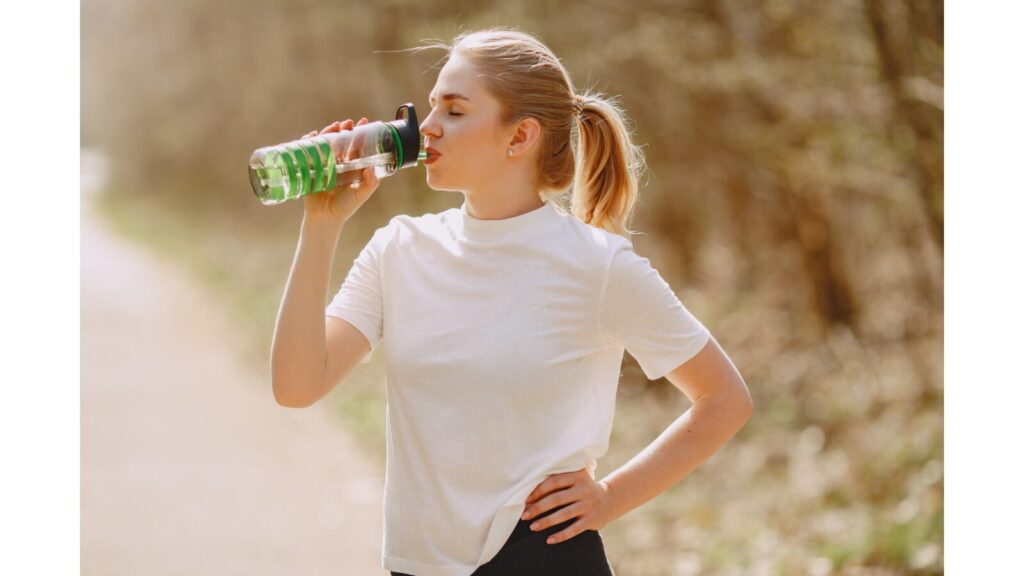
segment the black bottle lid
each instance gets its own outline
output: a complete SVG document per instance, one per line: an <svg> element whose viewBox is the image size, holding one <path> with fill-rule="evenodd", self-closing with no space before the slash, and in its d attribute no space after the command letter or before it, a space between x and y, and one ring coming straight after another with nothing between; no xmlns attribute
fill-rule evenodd
<svg viewBox="0 0 1024 576"><path fill-rule="evenodd" d="M398 169L417 165L421 138L418 121L414 105L407 102L398 108L395 120L387 123L394 129L398 136L396 161Z"/></svg>

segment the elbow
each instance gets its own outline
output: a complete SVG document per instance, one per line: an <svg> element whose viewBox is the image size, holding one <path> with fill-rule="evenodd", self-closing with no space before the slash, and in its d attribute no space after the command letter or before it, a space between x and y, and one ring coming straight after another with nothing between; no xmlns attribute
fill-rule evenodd
<svg viewBox="0 0 1024 576"><path fill-rule="evenodd" d="M312 404L305 400L295 393L297 388L293 385L287 384L285 380L278 378L272 378L272 389L275 402L282 407L293 408L304 408Z"/></svg>
<svg viewBox="0 0 1024 576"><path fill-rule="evenodd" d="M752 397L745 383L741 378L737 378L728 388L728 389L721 397L721 402L724 410L728 412L731 418L735 420L740 428L752 417L754 409Z"/></svg>
<svg viewBox="0 0 1024 576"><path fill-rule="evenodd" d="M304 408L309 407L311 403L285 396L275 393L275 401L280 406L288 408Z"/></svg>
<svg viewBox="0 0 1024 576"><path fill-rule="evenodd" d="M297 408L301 407L300 405L278 386L274 383L273 390L274 400L279 406L291 408Z"/></svg>
<svg viewBox="0 0 1024 576"><path fill-rule="evenodd" d="M744 384L737 395L737 399L735 403L737 412L739 413L743 424L744 424L752 417L754 409L753 401L749 391Z"/></svg>
<svg viewBox="0 0 1024 576"><path fill-rule="evenodd" d="M315 403L315 398L310 399L311 393L314 387L310 385L311 376L297 371L295 367L283 362L279 362L272 357L270 365L271 384L273 396L276 403L281 406L291 408L305 408Z"/></svg>
<svg viewBox="0 0 1024 576"><path fill-rule="evenodd" d="M752 400L748 394L743 405L742 413L744 417L744 424L753 416L754 409Z"/></svg>
<svg viewBox="0 0 1024 576"><path fill-rule="evenodd" d="M301 408L305 407L302 404L294 402L279 396L275 395L275 400L278 405L282 407L289 408Z"/></svg>

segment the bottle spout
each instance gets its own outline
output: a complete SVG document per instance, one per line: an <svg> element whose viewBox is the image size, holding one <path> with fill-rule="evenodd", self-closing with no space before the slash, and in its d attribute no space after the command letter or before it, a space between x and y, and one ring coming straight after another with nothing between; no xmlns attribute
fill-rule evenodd
<svg viewBox="0 0 1024 576"><path fill-rule="evenodd" d="M388 123L394 129L397 149L397 168L414 166L422 159L421 152L423 142L419 130L419 124L414 105L409 102L399 107L394 121Z"/></svg>

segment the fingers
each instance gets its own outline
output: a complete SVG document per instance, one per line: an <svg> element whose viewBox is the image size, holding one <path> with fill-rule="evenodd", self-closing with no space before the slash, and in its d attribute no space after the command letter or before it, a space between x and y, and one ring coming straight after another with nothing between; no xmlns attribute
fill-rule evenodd
<svg viewBox="0 0 1024 576"><path fill-rule="evenodd" d="M570 472L568 473L562 473L549 476L537 486L527 498L526 503L530 503L544 497L547 494L559 489L570 486L576 483L577 479L573 476L579 472Z"/></svg>
<svg viewBox="0 0 1024 576"><path fill-rule="evenodd" d="M367 186L374 186L378 183L379 177L377 176L375 168L371 167L363 169L364 175L363 179Z"/></svg>
<svg viewBox="0 0 1024 576"><path fill-rule="evenodd" d="M343 121L336 121L330 124L320 131L320 133L333 132L339 132L343 130L349 130L353 127L353 123L351 119L347 119Z"/></svg>
<svg viewBox="0 0 1024 576"><path fill-rule="evenodd" d="M343 121L336 121L328 125L318 132L314 130L302 137L303 138L308 138L326 133L334 132L338 132L346 130L350 130L356 125L361 125L365 124L369 121L364 117L355 125L350 118Z"/></svg>
<svg viewBox="0 0 1024 576"><path fill-rule="evenodd" d="M520 519L527 520L537 517L552 509L570 502L579 501L581 492L573 487L556 491L545 496L535 499L533 503L527 505Z"/></svg>
<svg viewBox="0 0 1024 576"><path fill-rule="evenodd" d="M365 137L361 135L353 138L345 155L345 160L350 160L361 157L361 153ZM360 126L365 124L369 121L363 116L356 125Z"/></svg>
<svg viewBox="0 0 1024 576"><path fill-rule="evenodd" d="M589 529L585 525L585 521L581 518L561 531L551 536L546 539L547 544L556 544L570 539L580 534Z"/></svg>
<svg viewBox="0 0 1024 576"><path fill-rule="evenodd" d="M568 505L559 504L553 507L558 509L542 518L539 518L534 522L530 526L531 531L537 532L562 523L566 521L581 515L588 509L585 503L581 501L576 501ZM557 506L564 506L560 508Z"/></svg>

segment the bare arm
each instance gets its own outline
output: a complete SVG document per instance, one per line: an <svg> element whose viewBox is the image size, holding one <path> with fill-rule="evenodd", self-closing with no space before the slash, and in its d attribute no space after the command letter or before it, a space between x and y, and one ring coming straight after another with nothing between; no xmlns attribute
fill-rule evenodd
<svg viewBox="0 0 1024 576"><path fill-rule="evenodd" d="M607 488L611 503L611 518L617 518L638 507L682 480L719 450L746 422L752 414L753 404L747 387L733 364L713 336L703 350L668 374L666 378L681 390L693 402L693 406L680 416L653 442L630 461L601 480Z"/></svg>
<svg viewBox="0 0 1024 576"><path fill-rule="evenodd" d="M338 238L343 227L340 223L314 218L303 219L298 245L277 317L271 351L271 372L274 397L280 405L292 407L301 407L309 404L309 399L324 380L327 357L325 310L328 285Z"/></svg>
<svg viewBox="0 0 1024 576"><path fill-rule="evenodd" d="M359 184L303 196L304 214L297 248L276 321L271 350L271 374L274 397L279 404L290 407L306 407L322 397L348 373L369 350L369 344L361 333L349 323L337 318L325 318L327 291L337 242L344 225L377 189L379 181L372 168L366 168ZM354 125L350 118L327 126L319 134L352 129ZM346 152L346 158L354 158L355 148ZM368 119L362 118L357 125L365 124ZM315 136L319 133L313 130L307 137Z"/></svg>

